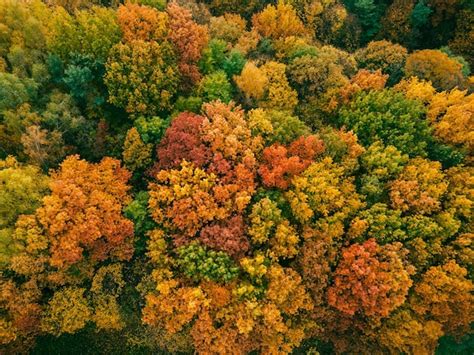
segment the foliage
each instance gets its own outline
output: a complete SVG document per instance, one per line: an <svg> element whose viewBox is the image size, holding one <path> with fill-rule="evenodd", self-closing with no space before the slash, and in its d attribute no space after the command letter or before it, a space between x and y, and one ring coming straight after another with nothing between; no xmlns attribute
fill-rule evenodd
<svg viewBox="0 0 474 355"><path fill-rule="evenodd" d="M380 139L385 145L392 145L402 152L411 155L409 156L425 155L427 144L430 138L430 130L427 123L424 118L425 110L423 106L418 102L404 98L403 95L395 93L390 90L384 90L380 91L371 91L367 93L361 93L346 107L342 108L339 114L341 123L354 130L360 141L367 146Z"/></svg>
<svg viewBox="0 0 474 355"><path fill-rule="evenodd" d="M179 59L178 63L179 69L183 77L195 82L199 81L200 75L196 64L199 60L202 52L208 41L208 34L207 27L198 24L193 21L191 12L187 9L179 6L176 2L170 2L167 7L167 11L169 19L169 30L168 37L170 41L174 46Z"/></svg>
<svg viewBox="0 0 474 355"><path fill-rule="evenodd" d="M457 86L462 87L464 86L464 77L462 73L462 65L455 60L450 58L443 52L435 50L421 50L408 55L405 67L405 76L416 76L421 79L429 80L433 85L436 88L440 90L450 90Z"/></svg>
<svg viewBox="0 0 474 355"><path fill-rule="evenodd" d="M474 192L473 155L473 9L471 2L462 0L244 0L138 0L122 1L72 0L2 0L0 8L0 353L61 353L200 354L423 354L467 352L472 348L474 244L473 223Z"/></svg>
<svg viewBox="0 0 474 355"><path fill-rule="evenodd" d="M152 144L145 144L142 140L136 128L131 128L128 132L124 143L123 160L126 167L133 171L148 166L151 162Z"/></svg>
<svg viewBox="0 0 474 355"><path fill-rule="evenodd" d="M444 179L444 175L441 171L441 165L437 162L433 162L420 158L414 158L405 167L397 179L392 182L390 188L390 196L393 207L405 211L409 210L423 214L429 214L440 209L440 199L446 191L448 186Z"/></svg>
<svg viewBox="0 0 474 355"><path fill-rule="evenodd" d="M432 267L424 274L421 282L416 286L412 301L415 312L422 315L428 312L433 315L432 318L442 324L444 331L449 334L456 334L464 329L468 329L473 318L472 305L472 291L473 285L471 280L466 279L467 270L461 267L451 260L443 265Z"/></svg>
<svg viewBox="0 0 474 355"><path fill-rule="evenodd" d="M33 99L36 93L37 85L33 80L29 79L21 79L13 74L0 72L0 112L9 109L13 109L21 104Z"/></svg>
<svg viewBox="0 0 474 355"><path fill-rule="evenodd" d="M404 303L408 290L411 286L410 269L405 267L402 260L403 256L398 255L402 252L400 243L379 247L373 238L362 244L355 244L342 252L342 258L335 272L334 284L328 290L328 303L340 311L351 316L358 312L368 317L386 317L395 309Z"/></svg>
<svg viewBox="0 0 474 355"><path fill-rule="evenodd" d="M45 317L42 324L42 328L47 332L58 335L62 333L72 333L84 327L91 317L91 312L87 301L84 297L84 289L71 287L72 288L66 288L55 293L53 297L48 304Z"/></svg>
<svg viewBox="0 0 474 355"><path fill-rule="evenodd" d="M256 109L249 112L249 125L253 133L262 136L267 144L275 143L288 144L295 140L299 139L300 137L308 135L310 132L309 128L295 116L291 115L287 111L271 110Z"/></svg>
<svg viewBox="0 0 474 355"><path fill-rule="evenodd" d="M355 210L361 207L362 203L359 197L355 191L355 187L350 179L345 178L343 168L334 163L331 158L325 158L319 162L312 163L300 176L296 176L292 179L290 188L286 195L295 216L301 222L305 222L318 217L322 218L332 216L338 219L342 219Z"/></svg>
<svg viewBox="0 0 474 355"><path fill-rule="evenodd" d="M117 11L117 17L122 33L123 40L127 42L132 42L136 40L149 41L153 40L158 41L165 39L167 35L168 27L167 28L168 17L166 13L158 11L153 8L136 4L130 2L122 6L121 5Z"/></svg>
<svg viewBox="0 0 474 355"><path fill-rule="evenodd" d="M204 117L184 112L173 119L170 126L166 131L157 149L158 162L156 164L156 170L180 166L179 165L183 159L193 163L197 166L202 166L210 160L210 153L207 147L200 141L199 133Z"/></svg>
<svg viewBox="0 0 474 355"><path fill-rule="evenodd" d="M228 103L232 97L231 93L232 87L229 81L228 81L226 73L223 71L217 71L203 77L199 85L198 92L205 102L211 102L209 101L219 100L225 103Z"/></svg>
<svg viewBox="0 0 474 355"><path fill-rule="evenodd" d="M112 47L119 42L121 37L119 24L117 22L117 15L115 11L94 5L91 9L78 10L76 16L72 16L61 7L57 7L51 16L47 20L47 27L50 33L47 39L48 46L52 53L56 54L63 60L69 60L75 53L91 57L102 62L105 62Z"/></svg>
<svg viewBox="0 0 474 355"><path fill-rule="evenodd" d="M474 100L474 94L467 95L466 92L455 89L451 91L439 93L432 96L428 112L428 118L434 129L434 133L438 138L444 142L454 146L461 147L470 152L473 150L473 141L472 132L469 127L472 127Z"/></svg>
<svg viewBox="0 0 474 355"><path fill-rule="evenodd" d="M61 163L60 169L52 174L52 180L50 184L51 194L43 199L43 206L38 209L36 213L51 242L51 265L66 268L79 261L84 257L83 253L87 252L92 260L100 261L110 257L119 260L128 260L134 251L131 242L133 234L133 223L122 217L121 212L122 204L129 202L127 182L131 174L125 169L120 167L120 162L111 158L105 158L98 164L92 164L80 159L76 156L70 156Z"/></svg>
<svg viewBox="0 0 474 355"><path fill-rule="evenodd" d="M0 197L0 232L1 236L0 247L0 264L5 264L13 253L12 246L13 228L18 217L24 214L28 214L32 213L40 206L42 197L48 192L48 177L43 175L37 167L29 165L22 165L15 160L11 155L7 159L0 161Z"/></svg>
<svg viewBox="0 0 474 355"><path fill-rule="evenodd" d="M48 190L48 177L42 174L37 167L28 165L23 165L16 161L14 157L10 156L0 162L0 169L1 191L0 226L3 228L13 225L17 217L22 214L28 214L34 212L39 205L41 201L42 196L46 194Z"/></svg>
<svg viewBox="0 0 474 355"><path fill-rule="evenodd" d="M227 254L223 252L217 252L213 250L208 250L198 244L192 243L186 246L183 246L177 249L177 265L182 271L185 276L197 280L210 280L218 282L229 282L237 276L239 270L233 263Z"/></svg>
<svg viewBox="0 0 474 355"><path fill-rule="evenodd" d="M361 166L364 172L360 177L360 190L366 197L369 202L379 201L383 199L387 188L387 183L395 178L401 171L408 161L408 157L406 154L402 154L394 146L384 146L379 142L375 142L369 146L367 150L361 155Z"/></svg>
<svg viewBox="0 0 474 355"><path fill-rule="evenodd" d="M252 21L253 26L262 36L269 37L273 39L278 39L285 37L303 35L306 31L306 29L294 10L291 5L286 4L283 2L278 2L277 6L269 5L260 13L253 16Z"/></svg>
<svg viewBox="0 0 474 355"><path fill-rule="evenodd" d="M371 70L381 69L383 73L390 75L390 82L393 83L398 81L402 77L406 59L408 55L406 49L400 45L391 43L392 42L381 40L383 41L373 41L368 43L366 47L358 50L355 54L355 56L359 66Z"/></svg>
<svg viewBox="0 0 474 355"><path fill-rule="evenodd" d="M216 250L224 251L231 256L240 256L247 252L250 246L245 234L245 225L242 216L234 216L222 222L212 224L203 228L200 233L199 238L200 242L205 245Z"/></svg>
<svg viewBox="0 0 474 355"><path fill-rule="evenodd" d="M306 169L316 157L324 151L324 143L315 136L310 136L306 137L302 136L287 148L278 144L274 144L268 147L263 150L263 160L262 165L259 170L264 185L270 187L277 187L283 189L287 189L291 180L294 175L298 175Z"/></svg>
<svg viewBox="0 0 474 355"><path fill-rule="evenodd" d="M106 67L105 83L109 91L109 102L123 108L131 114L155 114L170 110L172 106L172 98L176 94L179 81L179 75L172 48L167 42L158 43L154 42L135 41L129 44L118 44L114 46L108 60Z"/></svg>

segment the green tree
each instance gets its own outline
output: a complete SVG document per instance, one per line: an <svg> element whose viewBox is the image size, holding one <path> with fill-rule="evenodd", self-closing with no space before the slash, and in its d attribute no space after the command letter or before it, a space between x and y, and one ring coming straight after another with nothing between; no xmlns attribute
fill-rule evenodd
<svg viewBox="0 0 474 355"><path fill-rule="evenodd" d="M403 94L397 93L389 89L379 91L375 91L363 92L356 96L354 100L340 110L339 117L341 124L353 130L364 145L368 146L378 140L382 141L386 145L392 145L397 148L400 152L407 154L412 157L419 155L426 155L427 144L431 140L430 129L425 117L425 109L422 104L418 101L406 99Z"/></svg>
<svg viewBox="0 0 474 355"><path fill-rule="evenodd" d="M35 98L38 86L32 79L22 79L13 74L0 72L0 115L5 110L17 108L16 107Z"/></svg>
<svg viewBox="0 0 474 355"><path fill-rule="evenodd" d="M215 100L220 100L223 102L228 103L232 98L232 87L224 71L218 71L204 76L199 84L198 88L198 92L201 98L202 97L204 102L209 102Z"/></svg>
<svg viewBox="0 0 474 355"><path fill-rule="evenodd" d="M20 164L14 157L10 156L4 160L0 160L0 265L6 262L10 253L9 245L12 241L13 228L18 217L23 214L28 214L32 213L40 206L42 197L48 192L48 177L42 174L38 167Z"/></svg>
<svg viewBox="0 0 474 355"><path fill-rule="evenodd" d="M156 115L157 113L166 112L172 108L174 95L176 94L180 78L178 73L173 50L167 42L158 43L154 42L135 41L129 44L118 44L113 49L106 65L105 83L109 92L109 102L123 108L134 117L138 114Z"/></svg>

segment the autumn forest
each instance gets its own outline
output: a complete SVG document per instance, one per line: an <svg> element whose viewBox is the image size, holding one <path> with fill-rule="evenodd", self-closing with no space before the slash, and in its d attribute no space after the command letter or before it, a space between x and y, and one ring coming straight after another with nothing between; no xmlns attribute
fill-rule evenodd
<svg viewBox="0 0 474 355"><path fill-rule="evenodd" d="M0 0L0 354L13 354L236 354L360 354L471 355L474 351L474 74L474 1L463 0Z"/></svg>

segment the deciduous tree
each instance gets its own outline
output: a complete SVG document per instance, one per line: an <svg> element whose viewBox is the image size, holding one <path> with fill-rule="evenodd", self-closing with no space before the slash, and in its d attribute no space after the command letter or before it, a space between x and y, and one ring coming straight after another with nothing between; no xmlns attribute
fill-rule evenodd
<svg viewBox="0 0 474 355"><path fill-rule="evenodd" d="M120 166L120 162L111 158L104 158L99 164L92 164L80 159L76 156L70 156L61 164L60 169L52 174L50 186L51 194L43 199L43 206L38 209L36 213L50 241L51 265L61 268L66 268L86 257L85 252L92 261L100 261L110 258L120 260L128 260L133 252L133 223L121 215L122 206L128 202L130 198L128 194L129 187L127 183L131 173Z"/></svg>
<svg viewBox="0 0 474 355"><path fill-rule="evenodd" d="M394 310L404 303L409 289L413 283L410 277L411 269L404 265L401 244L393 244L382 247L377 244L373 238L362 244L354 244L342 252L342 258L335 272L333 285L329 287L327 295L329 304L342 312L352 316L359 313L369 317L386 317Z"/></svg>
<svg viewBox="0 0 474 355"><path fill-rule="evenodd" d="M180 78L178 69L175 63L174 53L169 43L165 42L160 43L154 42L135 41L128 44L117 44L112 50L106 66L106 72L104 80L109 92L109 102L123 108L132 115L143 114L155 114L168 111L172 108L172 100L177 91Z"/></svg>

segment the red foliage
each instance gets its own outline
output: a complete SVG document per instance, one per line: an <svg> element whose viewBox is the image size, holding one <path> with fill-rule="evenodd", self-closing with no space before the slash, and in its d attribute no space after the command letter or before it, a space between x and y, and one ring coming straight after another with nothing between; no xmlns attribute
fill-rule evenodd
<svg viewBox="0 0 474 355"><path fill-rule="evenodd" d="M171 125L167 130L157 149L158 161L152 170L154 176L160 169L167 169L179 167L180 163L184 160L191 162L196 166L201 167L209 161L211 154L209 150L203 143L200 136L200 128L204 118L198 115L186 112L182 112L172 121Z"/></svg>
<svg viewBox="0 0 474 355"><path fill-rule="evenodd" d="M204 244L214 249L226 252L232 256L242 256L249 248L249 242L245 235L245 225L242 216L235 216L224 221L205 227L201 230L199 239Z"/></svg>

